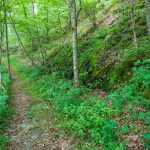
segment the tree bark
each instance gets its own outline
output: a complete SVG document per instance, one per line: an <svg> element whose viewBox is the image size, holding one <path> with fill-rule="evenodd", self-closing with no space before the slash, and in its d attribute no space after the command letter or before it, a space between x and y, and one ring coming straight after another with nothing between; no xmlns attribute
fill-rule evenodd
<svg viewBox="0 0 150 150"><path fill-rule="evenodd" d="M147 26L149 38L150 41L150 0L145 0L146 8L146 14L147 22Z"/></svg>
<svg viewBox="0 0 150 150"><path fill-rule="evenodd" d="M6 46L6 53L7 57L8 67L10 78L11 76L11 72L10 61L10 56L9 47L9 43L8 39L9 41L8 36L8 30L7 19L7 15L6 4L6 0L3 0L4 12L4 18L5 32Z"/></svg>
<svg viewBox="0 0 150 150"><path fill-rule="evenodd" d="M46 11L46 25L45 26L46 27L46 41L49 42L49 31L51 30L49 29L48 24L49 24L49 7L47 6L45 11ZM49 3L49 0L46 2ZM48 5L48 4L47 4Z"/></svg>
<svg viewBox="0 0 150 150"><path fill-rule="evenodd" d="M130 0L131 6L131 22L133 33L133 43L136 50L138 47L138 42L135 28L136 22L135 24L135 19L134 8L135 10L134 5L135 1L134 0Z"/></svg>
<svg viewBox="0 0 150 150"><path fill-rule="evenodd" d="M74 85L77 87L81 86L80 85L79 81L79 77L78 62L78 56L77 41L77 16L76 5L76 1L74 0L70 0L68 1L69 3L70 11L71 19L72 35L72 40L73 56L73 62L74 78Z"/></svg>
<svg viewBox="0 0 150 150"><path fill-rule="evenodd" d="M1 60L2 58L2 51L3 39L3 27L2 26L4 25L1 25L0 34L1 35L0 40L0 67L2 63L1 61L3 60Z"/></svg>
<svg viewBox="0 0 150 150"><path fill-rule="evenodd" d="M0 44L0 67L2 64L2 51L3 37L3 31L2 26L3 26L2 24L0 31L1 35ZM0 85L2 85L3 84L2 73L1 71L0 73Z"/></svg>

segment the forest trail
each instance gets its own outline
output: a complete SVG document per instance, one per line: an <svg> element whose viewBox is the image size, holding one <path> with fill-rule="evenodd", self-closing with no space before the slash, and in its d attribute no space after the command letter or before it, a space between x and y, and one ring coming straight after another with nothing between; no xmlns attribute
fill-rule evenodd
<svg viewBox="0 0 150 150"><path fill-rule="evenodd" d="M14 111L13 114L12 118L10 122L10 126L8 132L10 139L10 141L7 147L7 150L69 150L70 144L70 142L67 137L62 136L59 132L58 130L53 127L47 126L45 125L40 122L36 122L35 120L29 119L28 114L29 109L30 109L36 105L37 105L35 101L31 97L24 89L24 84L16 73L13 73L14 82L13 83L11 89L12 87L12 95L10 101L10 105L12 105ZM36 120L38 120L38 116L37 115ZM49 118L50 121L53 118Z"/></svg>

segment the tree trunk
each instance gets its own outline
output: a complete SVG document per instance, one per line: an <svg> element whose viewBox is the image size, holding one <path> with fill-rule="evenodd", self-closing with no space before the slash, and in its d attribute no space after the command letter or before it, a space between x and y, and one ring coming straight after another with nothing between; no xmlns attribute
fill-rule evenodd
<svg viewBox="0 0 150 150"><path fill-rule="evenodd" d="M150 41L150 0L145 0L146 6L146 13L147 21L147 25L149 38Z"/></svg>
<svg viewBox="0 0 150 150"><path fill-rule="evenodd" d="M2 26L4 25L1 25L0 34L1 35L0 40L0 67L2 63L1 61L2 57L2 51L3 39L3 27Z"/></svg>
<svg viewBox="0 0 150 150"><path fill-rule="evenodd" d="M7 19L7 15L6 4L6 0L3 0L4 12L4 20L5 28L5 32L6 46L6 53L7 57L8 67L10 77L11 77L11 73L10 62L10 58L9 47L8 34L8 30Z"/></svg>
<svg viewBox="0 0 150 150"><path fill-rule="evenodd" d="M76 5L76 1L74 0L69 0L69 4L70 10L71 19L72 35L72 40L73 56L73 62L74 78L74 84L77 88L78 87L80 86L79 79L78 63L78 57L77 42L77 16Z"/></svg>
<svg viewBox="0 0 150 150"><path fill-rule="evenodd" d="M0 33L1 33L0 46L0 67L2 64L2 51L3 37L3 27L2 26L4 25L1 25ZM1 71L0 73L0 85L2 85L3 84L2 73Z"/></svg>
<svg viewBox="0 0 150 150"><path fill-rule="evenodd" d="M31 62L32 66L33 65L35 64L32 58L24 46L24 44L23 44L21 39L16 29L16 27L13 20L11 16L11 13L9 19L10 17L10 20L11 24L16 34L17 38L21 45L26 54Z"/></svg>
<svg viewBox="0 0 150 150"><path fill-rule="evenodd" d="M138 42L136 33L135 26L136 25L135 22L135 18L134 14L135 16L134 11L134 0L130 0L131 6L131 22L133 33L133 43L136 50L138 47Z"/></svg>
<svg viewBox="0 0 150 150"><path fill-rule="evenodd" d="M29 34L29 37L30 37L30 42L31 42L31 48L33 51L35 51L35 41L34 41L34 37L31 31L32 31L32 28L29 25L26 26L26 28ZM28 15L27 15L26 8L23 2L22 2L22 8L23 8L24 15L26 20L28 20ZM34 10L31 10L33 16L33 12L32 11ZM33 56L31 56L33 61ZM32 6L33 7L33 6ZM33 9L33 8L32 8ZM32 65L33 65L33 64Z"/></svg>

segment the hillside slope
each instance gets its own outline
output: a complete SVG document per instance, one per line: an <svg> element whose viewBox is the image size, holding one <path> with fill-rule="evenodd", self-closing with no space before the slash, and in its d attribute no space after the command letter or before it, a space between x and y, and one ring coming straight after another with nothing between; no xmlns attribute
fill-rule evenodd
<svg viewBox="0 0 150 150"><path fill-rule="evenodd" d="M144 60L145 58L149 58L150 54L150 50L146 26L146 20L144 2L138 1L135 8L136 29L139 47L136 51L133 44L133 35L131 22L130 15L130 6L126 5L120 10L118 5L111 4L113 5L102 12L101 16L105 16L98 21L100 22L99 27L96 28L91 26L92 25L84 21L79 23L79 39L78 43L79 53L79 65L81 82L86 85L92 83L94 88L99 87L103 88L108 89L112 88L114 83L120 83L124 80L130 79L130 72L133 65L134 61L138 60ZM72 70L72 54L70 50L71 46L69 42L56 47L54 51L50 56L48 60L51 72L58 72L63 76L71 79L73 77Z"/></svg>

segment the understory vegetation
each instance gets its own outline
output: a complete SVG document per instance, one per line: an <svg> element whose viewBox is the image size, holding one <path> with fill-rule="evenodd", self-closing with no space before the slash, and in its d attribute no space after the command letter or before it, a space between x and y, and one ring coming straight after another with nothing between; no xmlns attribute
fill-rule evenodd
<svg viewBox="0 0 150 150"><path fill-rule="evenodd" d="M75 88L72 84L72 82L64 78L60 78L56 73L49 75L43 74L43 70L42 66L35 66L32 68L27 68L23 65L17 60L13 58L12 62L15 69L23 77L25 81L31 85L28 89L30 93L38 93L44 100L49 101L63 118L57 125L68 132L77 140L78 144L78 148L87 149L95 148L100 149L127 149L126 144L128 143L127 138L129 133L133 136L140 133L140 137L145 144L145 147L149 148L149 139L150 111L149 113L150 105L149 99L150 63L150 59L142 61L139 60L135 62L131 72L132 76L130 80L124 83L116 90L112 92L105 97L100 96L98 93L92 94L93 90L85 86L79 88Z"/></svg>
<svg viewBox="0 0 150 150"><path fill-rule="evenodd" d="M36 0L31 2L27 0L20 1L18 0L12 0L5 4L4 0L2 10L4 17L0 18L2 30L1 35L1 48L2 58L7 56L8 67L11 66L13 71L17 73L27 85L27 90L29 94L38 96L47 103L51 104L51 106L59 115L55 125L69 135L73 140L72 149L95 150L120 150L135 149L139 150L145 148L150 149L150 11L148 6L148 0L143 1L139 0L135 1L133 0L127 1L111 0L107 1L103 0L99 1L89 0L70 0L66 1L54 0ZM10 77L5 68L0 66L0 71L2 74L5 91L0 85L0 134L5 128L5 119L11 111L8 105ZM7 142L7 137L0 135L0 148L4 146ZM29 116L33 116L35 110L33 106L29 112ZM43 110L45 104L38 106ZM5 32L7 36L3 40ZM4 61L6 65L6 57ZM10 74L12 70L8 70Z"/></svg>
<svg viewBox="0 0 150 150"><path fill-rule="evenodd" d="M9 88L10 80L8 70L7 72L6 68L3 67L5 66L0 66L0 71L2 74L4 78L3 79L3 85L0 86L0 148L3 149L5 145L8 141L8 137L4 135L4 132L7 126L6 119L9 115L10 117L11 111L11 110L8 105L9 93Z"/></svg>

